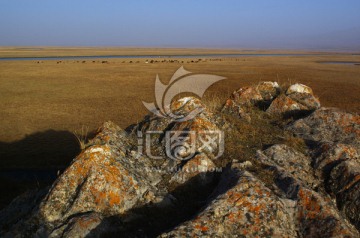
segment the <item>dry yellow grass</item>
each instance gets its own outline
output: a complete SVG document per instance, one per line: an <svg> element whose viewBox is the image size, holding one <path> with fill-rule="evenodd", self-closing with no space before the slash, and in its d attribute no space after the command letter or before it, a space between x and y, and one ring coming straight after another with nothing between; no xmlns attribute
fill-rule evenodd
<svg viewBox="0 0 360 238"><path fill-rule="evenodd" d="M56 60L44 61L40 64L35 61L0 61L0 122L1 128L0 141L9 142L21 139L26 135L50 129L75 131L85 126L91 130L97 127L106 120L114 121L124 128L130 124L139 121L147 112L141 101L154 102L154 81L157 73L163 82L167 82L175 71L182 65L188 70L197 73L215 74L227 77L227 79L219 82L212 86L205 94L205 98L217 95L224 98L239 87L267 80L277 81L282 84L299 82L309 85L319 97L324 106L333 106L342 108L347 111L360 112L360 66L320 64L315 61L330 60L355 60L360 62L360 56L332 55L334 56L258 57L227 58L220 61L211 61L192 63L185 59L183 64L179 63L164 63L144 64L145 59L134 59L133 62L140 61L139 63L129 63L130 59L111 59L106 63L101 63L102 60L88 60L84 63L74 60L65 60L58 64Z"/></svg>
<svg viewBox="0 0 360 238"><path fill-rule="evenodd" d="M23 139L27 135L50 130L75 132L86 126L91 132L105 121L112 120L124 128L142 119L147 112L141 101L154 102L154 84L156 73L165 84L173 74L182 64L188 70L194 73L203 73L220 75L228 78L210 87L205 95L205 100L218 97L224 99L234 90L242 86L269 80L285 84L299 82L309 85L320 98L323 105L338 107L351 112L360 112L360 66L321 64L316 62L321 61L360 61L360 56L334 54L325 56L280 56L226 58L215 60L206 59L198 63L191 63L192 59L178 59L181 63L161 63L145 64L145 59L107 59L108 63L103 63L99 60L86 60L85 64L80 60L63 60L60 64L55 60L41 61L0 61L0 141L8 143Z"/></svg>
<svg viewBox="0 0 360 238"><path fill-rule="evenodd" d="M75 56L118 55L181 55L204 54L218 54L241 53L251 54L256 53L269 53L268 51L260 50L244 50L222 49L210 49L202 48L204 49L184 48L142 48L106 47L0 47L0 57L30 57L63 56ZM299 51L286 51L285 53L304 53ZM270 53L284 53L283 51L273 51ZM307 52L310 53L315 53L313 52Z"/></svg>

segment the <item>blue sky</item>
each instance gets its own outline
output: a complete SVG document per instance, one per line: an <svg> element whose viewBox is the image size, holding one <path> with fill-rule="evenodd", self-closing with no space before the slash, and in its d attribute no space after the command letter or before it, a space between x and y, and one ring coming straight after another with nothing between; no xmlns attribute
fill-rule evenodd
<svg viewBox="0 0 360 238"><path fill-rule="evenodd" d="M0 0L0 45L6 46L15 45L30 46L34 45L67 46L117 46L184 47L251 48L308 49L355 49L360 50L360 0L354 0L223 0L180 0L176 1L164 0L126 0L122 1L108 0L6 0Z"/></svg>

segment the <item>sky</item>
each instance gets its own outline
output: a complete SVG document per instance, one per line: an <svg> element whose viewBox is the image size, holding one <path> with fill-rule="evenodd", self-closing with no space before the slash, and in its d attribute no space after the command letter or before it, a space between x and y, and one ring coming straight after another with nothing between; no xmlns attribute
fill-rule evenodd
<svg viewBox="0 0 360 238"><path fill-rule="evenodd" d="M360 50L360 0L203 0L83 0L0 0L0 46L116 46L149 47L244 48L259 49L327 49Z"/></svg>

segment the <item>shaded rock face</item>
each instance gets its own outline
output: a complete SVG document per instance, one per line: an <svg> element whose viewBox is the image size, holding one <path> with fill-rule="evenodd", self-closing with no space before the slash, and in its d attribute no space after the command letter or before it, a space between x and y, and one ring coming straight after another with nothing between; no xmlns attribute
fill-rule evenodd
<svg viewBox="0 0 360 238"><path fill-rule="evenodd" d="M276 82L264 82L252 87L245 87L235 91L220 114L210 111L201 100L191 97L176 100L169 106L175 115L194 115L189 120L183 121L165 117L161 118L149 115L144 120L125 131L110 122L105 123L86 147L71 163L50 188L25 194L15 199L7 208L0 212L0 237L7 237L298 237L360 237L360 205L359 116L342 112L336 109L319 108L320 104L309 87L299 84L292 85L284 92ZM244 125L251 123L251 112L254 108L265 115L266 120L281 120L289 114L294 118L284 129L308 142L309 146L301 152L290 146L277 142L267 144L247 158L238 158L237 154L228 155L227 165L223 166L221 155L225 148L215 143L203 143L210 141L207 132L222 132L215 139L219 141L238 126L230 124L241 117L247 120ZM187 143L194 146L190 148L180 143L178 147L168 147L168 134L186 137ZM306 112L297 120L299 111ZM274 119L268 115L280 115ZM156 132L147 137L149 132Z"/></svg>
<svg viewBox="0 0 360 238"><path fill-rule="evenodd" d="M324 144L320 149L320 155L315 158L314 168L321 178L326 189L336 200L338 207L359 230L360 228L360 194L359 190L360 186L360 157L355 148L351 145L339 144Z"/></svg>
<svg viewBox="0 0 360 238"><path fill-rule="evenodd" d="M358 237L358 231L343 218L329 197L323 194L315 192L281 167L275 164L271 158L264 155L260 160L264 167L274 172L274 182L273 187L269 188L252 174L240 170L235 166L225 171L219 185L214 191L212 198L204 210L195 215L193 219L179 225L167 233L161 235L160 237L230 237L236 235L242 237Z"/></svg>
<svg viewBox="0 0 360 238"><path fill-rule="evenodd" d="M70 219L65 225L61 226L52 232L49 236L50 237L88 237L91 232L94 229L101 224L103 218L100 214L94 213L90 213L88 214L80 215Z"/></svg>

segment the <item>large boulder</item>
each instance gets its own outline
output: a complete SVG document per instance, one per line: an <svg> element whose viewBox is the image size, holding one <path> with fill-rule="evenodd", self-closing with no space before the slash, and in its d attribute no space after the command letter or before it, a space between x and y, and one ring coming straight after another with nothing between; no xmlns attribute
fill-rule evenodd
<svg viewBox="0 0 360 238"><path fill-rule="evenodd" d="M275 182L279 188L283 189L286 194L293 194L289 197L294 197L296 193L298 196L300 187L308 188L306 193L314 193L310 190L315 190L319 193L316 197L318 201L322 197L327 197L327 192L335 198L338 207L359 230L360 226L360 210L359 208L360 194L357 190L360 185L360 158L355 148L349 145L331 143L333 144L325 144L320 147L312 161L311 158L305 156L291 148L285 145L274 145L262 152L258 151L257 157L263 164L275 166L278 175ZM299 181L296 183L289 183L289 177L291 181ZM284 177L285 171L288 175Z"/></svg>
<svg viewBox="0 0 360 238"><path fill-rule="evenodd" d="M296 237L296 232L293 221L290 215L286 210L286 205L269 189L251 173L238 171L234 170L226 173L214 193L214 198L206 206L206 208L192 219L181 224L168 233L164 233L159 237L233 237L237 236L248 237Z"/></svg>
<svg viewBox="0 0 360 238"><path fill-rule="evenodd" d="M95 138L89 142L88 146L74 159L72 163L57 179L48 191L46 196L34 206L24 212L17 222L10 224L4 229L6 224L2 224L1 236L10 237L71 237L78 236L83 237L102 222L103 217L124 214L135 206L163 199L161 194L165 193L155 186L161 181L161 175L155 172L147 174L146 169L152 168L152 161L145 157L139 159L136 153L130 153L133 145L132 141L123 130L111 122L106 122L99 130ZM31 197L36 200L43 192ZM7 214L1 214L2 219ZM26 198L21 195L20 200ZM14 206L10 205L9 209Z"/></svg>
<svg viewBox="0 0 360 238"><path fill-rule="evenodd" d="M243 87L233 92L233 93L230 98L237 104L242 106L259 105L269 104L275 98L280 94L280 88L277 82L272 82L268 81L266 82L262 82L255 86L245 87Z"/></svg>
<svg viewBox="0 0 360 238"><path fill-rule="evenodd" d="M334 143L332 142L347 144L355 146L359 152L360 146L360 117L359 115L347 113L335 108L322 108L317 110L308 116L302 119L296 121L287 127L287 129L295 134L300 137L310 142L319 143Z"/></svg>
<svg viewBox="0 0 360 238"><path fill-rule="evenodd" d="M261 95L263 103L269 105L273 99L274 100L280 93L281 89L277 82L273 82L267 81L265 82L259 83L256 87L256 89Z"/></svg>
<svg viewBox="0 0 360 238"><path fill-rule="evenodd" d="M354 159L358 159L359 155L357 151L353 146L339 143L324 143L318 148L316 152L317 156L314 157L313 162L313 167L318 177L326 182L332 169L336 166L343 161Z"/></svg>
<svg viewBox="0 0 360 238"><path fill-rule="evenodd" d="M272 115L277 115L285 117L288 117L302 113L307 110L306 106L305 106L298 102L283 94L278 97L272 102L270 106L267 110L267 114L268 113Z"/></svg>
<svg viewBox="0 0 360 238"><path fill-rule="evenodd" d="M68 218L87 213L92 212L100 213L104 216L111 216L117 214L124 214L135 205L147 203L155 199L155 194L159 191L153 186L160 181L161 176L155 173L147 174L144 172L146 168L151 168L152 164L151 161L144 157L140 159L126 155L130 145L130 143L126 136L125 132L112 123L105 123L95 138L91 141L91 145L83 151L76 157L72 163L56 181L45 198L41 203L39 213L45 226L51 230L53 227L68 223ZM81 221L86 218L78 219Z"/></svg>
<svg viewBox="0 0 360 238"><path fill-rule="evenodd" d="M337 209L328 195L322 192L317 192L310 188L308 183L298 179L299 177L301 180L303 176L297 174L288 169L288 166L282 167L278 165L279 163L270 156L266 156L263 152L259 152L259 156L257 158L262 165L263 169L271 171L273 175L273 184L277 187L279 194L283 193L285 197L295 202L292 213L294 217L296 228L300 237L358 237L359 235L358 231L343 218L341 213ZM357 209L353 203L351 209L352 215L356 214ZM292 158L285 155L284 160L288 160L291 165ZM354 216L358 218L357 214Z"/></svg>
<svg viewBox="0 0 360 238"><path fill-rule="evenodd" d="M288 117L294 117L296 118L305 116L314 111L320 108L320 101L315 97L311 88L305 85L299 84L293 84L287 89L285 93L281 93L282 89L277 82L264 82L252 87L243 87L234 92L226 102L223 108L223 112L229 112L247 120L249 122L251 118L249 114L254 106L267 111L268 114L287 118Z"/></svg>
<svg viewBox="0 0 360 238"><path fill-rule="evenodd" d="M308 188L301 182L296 179L284 169L274 164L268 157L266 160L262 160L265 169L273 170L274 176L273 186L269 188L251 173L239 170L237 165L224 172L222 179L204 209L189 220L179 225L170 231L163 234L159 237L234 237L238 236L245 237L359 237L358 231L343 218L329 198Z"/></svg>
<svg viewBox="0 0 360 238"><path fill-rule="evenodd" d="M150 143L152 150L159 157L166 158L170 156L171 159L156 160L159 166L165 170L175 171L183 166L187 167L191 164L196 164L202 161L203 165L209 166L209 169L214 167L216 162L217 157L223 153L223 134L217 125L218 119L199 99L192 97L187 97L174 101L170 106L174 114L179 115L188 115L195 110L198 112L195 117L185 121L170 119L172 118L147 117L132 129L132 135L142 134L143 135L150 131L157 132L159 136L152 137ZM189 163L185 161L191 160L198 161ZM174 143L170 143L171 138L174 138ZM199 172L193 174L195 177ZM175 176L179 176L178 172ZM174 177L173 181L177 180Z"/></svg>
<svg viewBox="0 0 360 238"><path fill-rule="evenodd" d="M262 101L263 99L260 93L256 88L257 87L243 87L232 93L231 99L235 100L233 101L239 105L247 106L254 105L255 105Z"/></svg>
<svg viewBox="0 0 360 238"><path fill-rule="evenodd" d="M233 92L229 99L226 102L223 108L223 111L232 113L241 117L249 121L248 111L254 106L259 107L262 109L266 109L270 105L271 101L275 99L280 93L280 88L277 82L272 82L268 81L266 82L262 82L255 86L247 87L243 87Z"/></svg>
<svg viewBox="0 0 360 238"><path fill-rule="evenodd" d="M268 113L274 115L280 115L284 117L300 117L308 114L315 110L320 109L320 104L319 100L315 97L311 88L305 85L301 84L293 84L287 89L286 93L275 99L267 110Z"/></svg>
<svg viewBox="0 0 360 238"><path fill-rule="evenodd" d="M352 157L341 160L334 161L332 167L326 171L327 173L325 178L324 183L329 193L336 198L337 206L358 229L360 229L360 161L359 157Z"/></svg>
<svg viewBox="0 0 360 238"><path fill-rule="evenodd" d="M268 160L277 165L283 168L290 174L295 178L300 181L304 184L309 188L315 189L319 186L320 182L314 175L311 164L311 158L305 155L286 145L282 144L276 144L263 151L258 151L257 156L258 160L261 156L264 159Z"/></svg>
<svg viewBox="0 0 360 238"><path fill-rule="evenodd" d="M317 151L313 161L313 165L315 172L320 179L322 179L323 185L328 193L335 198L338 207L359 230L360 228L360 193L358 192L360 187L360 157L355 147L349 145L338 143L324 143Z"/></svg>
<svg viewBox="0 0 360 238"><path fill-rule="evenodd" d="M86 148L75 158L71 164L58 178L47 193L46 198L41 197L36 204L24 210L23 216L27 216L26 221L17 215L13 218L7 213L0 217L9 228L10 232L3 235L15 236L19 234L12 228L17 227L22 231L31 224L31 229L28 234L37 234L41 236L62 237L72 237L76 234L82 237L88 234L100 234L112 227L107 221L109 217L120 216L125 217L120 219L123 224L129 224L124 220L135 220L142 216L140 212L134 212L135 208L152 204L165 209L173 209L176 198L170 195L170 190L175 191L180 185L185 193L190 180L192 189L202 190L210 186L215 178L216 166L213 161L222 149L219 144L209 141L209 133L217 132L217 142L222 139L217 126L213 115L200 100L192 97L186 97L173 102L171 106L173 114L187 114L199 108L198 113L188 121L177 121L170 118L147 117L135 127L130 135L114 124L110 122L105 123L98 131L96 136L86 144ZM185 149L187 144L192 144L194 148L189 157L186 150L170 151L179 157L169 158L166 152L167 148L166 136L158 136L150 141L152 148L160 151L159 156L155 159L148 155L145 150L139 150L144 143L139 147L140 134L144 135L147 131L167 133L171 132L176 133L190 131L196 133L188 135L187 142L179 145ZM119 226L118 230L126 231L127 227ZM15 221L18 225L12 226ZM8 224L4 219L9 219ZM12 205L10 210L14 210Z"/></svg>

